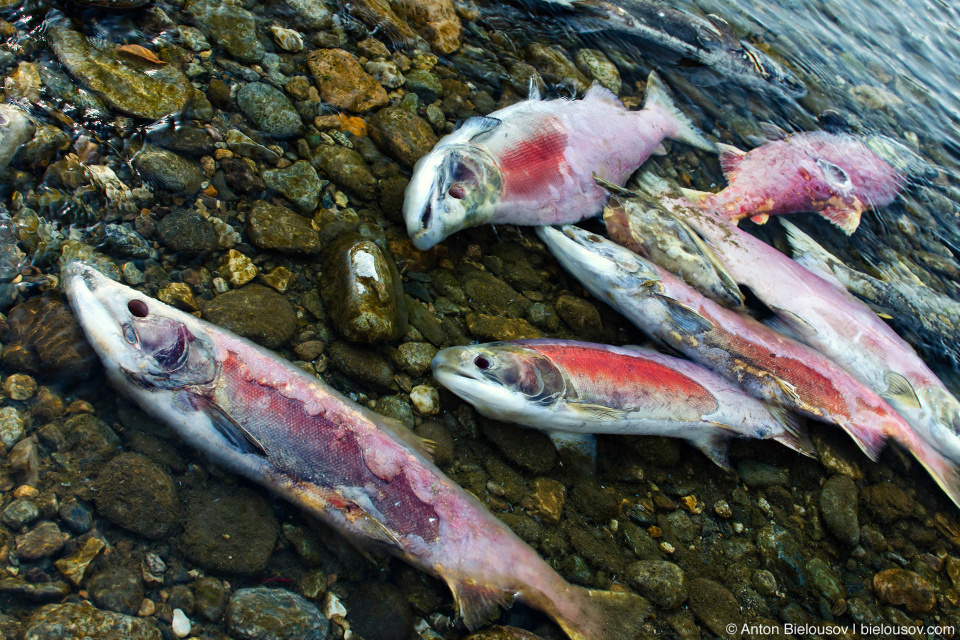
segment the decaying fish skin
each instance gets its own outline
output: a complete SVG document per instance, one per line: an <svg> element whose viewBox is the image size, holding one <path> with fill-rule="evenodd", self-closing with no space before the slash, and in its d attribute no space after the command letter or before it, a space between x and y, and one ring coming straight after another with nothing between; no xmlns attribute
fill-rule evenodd
<svg viewBox="0 0 960 640"><path fill-rule="evenodd" d="M750 288L759 300L776 314L767 324L823 353L869 388L884 397L906 420L927 445L910 440L900 442L913 451L947 492L960 460L960 403L907 343L867 306L850 294L835 278L822 276L733 225L720 215L699 209L674 193L664 181L646 171L640 178L638 187L684 221L710 245L738 283ZM785 224L794 244L803 241L795 227ZM937 478L935 468L944 476Z"/></svg>
<svg viewBox="0 0 960 640"><path fill-rule="evenodd" d="M711 248L700 239L687 224L665 210L656 200L597 181L614 194L603 212L603 219L611 239L659 265L722 306L739 310L744 308L744 297L736 283Z"/></svg>
<svg viewBox="0 0 960 640"><path fill-rule="evenodd" d="M813 446L801 436L798 426L785 412L770 409L716 374L692 362L634 347L627 348L563 340L543 339L449 347L440 351L431 364L436 379L486 416L552 432L654 435L685 438L721 467L730 469L726 453L729 437L772 439L809 456Z"/></svg>
<svg viewBox="0 0 960 640"><path fill-rule="evenodd" d="M409 235L416 248L425 251L458 230L489 223L532 225L579 221L600 213L608 193L594 182L594 175L620 186L660 145L664 138L674 138L711 151L714 147L673 104L656 73L650 73L644 109L629 112L609 90L595 84L581 100L540 100L538 95L484 117L469 118L461 128L442 139L433 150L417 162L405 194L403 213Z"/></svg>
<svg viewBox="0 0 960 640"><path fill-rule="evenodd" d="M857 229L863 211L889 204L896 198L907 178L868 146L863 139L852 135L817 132L804 132L767 143L748 152L725 145L721 146L721 167L730 185L718 193L687 192L704 209L724 214L733 220L748 218L762 224L772 215L796 213L808 211L816 212L849 235Z"/></svg>
<svg viewBox="0 0 960 640"><path fill-rule="evenodd" d="M567 224L560 230L543 226L537 231L557 259L596 297L609 303L639 327L657 339L730 380L736 381L754 397L842 427L872 460L876 460L887 437L893 437L916 456L956 504L960 505L960 480L956 464L939 452L936 446L920 435L879 395L817 351L746 316L724 308L701 295L671 274L611 241Z"/></svg>
<svg viewBox="0 0 960 640"><path fill-rule="evenodd" d="M110 280L82 262L67 266L63 278L69 301L115 387L219 464L263 485L331 525L357 543L374 544L445 580L452 590L466 625L473 628L484 622L495 605L520 600L549 614L575 640L635 637L649 604L633 594L589 590L567 584L553 569L475 499L449 479L418 449L406 429L345 399L316 378L261 347Z"/></svg>
<svg viewBox="0 0 960 640"><path fill-rule="evenodd" d="M942 294L924 284L906 265L899 263L874 267L882 273L883 280L849 267L793 225L781 220L788 232L787 237L791 247L793 259L825 279L831 279L863 301L876 313L888 319L908 337L913 346L932 357L949 361L955 369L960 370L960 303L948 296Z"/></svg>

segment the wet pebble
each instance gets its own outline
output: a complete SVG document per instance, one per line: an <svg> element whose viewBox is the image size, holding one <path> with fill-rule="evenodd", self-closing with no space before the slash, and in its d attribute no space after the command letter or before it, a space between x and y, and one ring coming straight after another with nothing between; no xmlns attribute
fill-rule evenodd
<svg viewBox="0 0 960 640"><path fill-rule="evenodd" d="M2 361L4 365L15 371L28 371L39 376L55 378L63 383L87 379L98 365L97 359L74 316L64 303L42 296L17 305L8 314L5 327L1 324L3 345Z"/></svg>
<svg viewBox="0 0 960 640"><path fill-rule="evenodd" d="M182 610L175 607L171 624L172 631L175 636L179 638L187 637L190 633L192 627L191 622Z"/></svg>
<svg viewBox="0 0 960 640"><path fill-rule="evenodd" d="M329 627L329 622L314 605L297 595L283 589L273 589L258 587L237 590L231 597L226 615L228 629L230 636L236 640L315 640L326 637Z"/></svg>
<svg viewBox="0 0 960 640"><path fill-rule="evenodd" d="M453 438L448 430L441 423L432 420L423 422L418 426L414 430L417 436L431 443L432 451L432 456L436 464L442 467L447 464L452 460L454 452L454 443Z"/></svg>
<svg viewBox="0 0 960 640"><path fill-rule="evenodd" d="M387 104L387 93L371 75L364 70L355 56L341 49L325 49L308 54L307 64L323 100L337 108L355 112L364 112Z"/></svg>
<svg viewBox="0 0 960 640"><path fill-rule="evenodd" d="M918 574L908 570L895 568L876 573L873 579L873 589L879 600L886 603L897 606L903 606L910 612L914 614L929 613L936 605L936 594L930 583Z"/></svg>
<svg viewBox="0 0 960 640"><path fill-rule="evenodd" d="M507 459L522 468L534 474L544 474L554 467L557 457L555 447L547 435L539 431L528 429L519 429L514 426L491 420L484 420L484 433L490 440L494 442Z"/></svg>
<svg viewBox="0 0 960 640"><path fill-rule="evenodd" d="M0 442L5 447L9 448L14 446L21 438L24 432L24 420L15 407L3 407L0 411Z"/></svg>
<svg viewBox="0 0 960 640"><path fill-rule="evenodd" d="M889 482L884 482L879 484L866 487L862 490L861 499L866 512L876 521L883 524L887 524L906 517L913 515L916 504L903 490Z"/></svg>
<svg viewBox="0 0 960 640"><path fill-rule="evenodd" d="M388 361L375 351L350 344L344 341L337 341L330 346L329 355L331 363L344 374L362 383L381 390L397 390L393 371Z"/></svg>
<svg viewBox="0 0 960 640"><path fill-rule="evenodd" d="M575 61L578 68L586 75L611 91L619 96L621 85L621 78L617 68L602 52L594 49L580 49L575 55Z"/></svg>
<svg viewBox="0 0 960 640"><path fill-rule="evenodd" d="M771 524L763 527L757 534L756 545L764 562L766 568L772 571L779 577L781 582L797 586L803 586L806 581L803 570L803 560L799 545L793 535L781 526Z"/></svg>
<svg viewBox="0 0 960 640"><path fill-rule="evenodd" d="M819 504L821 514L828 529L837 539L851 547L857 546L860 539L860 530L858 518L858 495L856 485L852 479L844 475L836 475L828 479L821 492Z"/></svg>
<svg viewBox="0 0 960 640"><path fill-rule="evenodd" d="M173 529L179 512L177 496L173 480L163 468L148 458L136 453L123 453L113 458L98 475L96 503L98 511L117 525L151 539L162 539Z"/></svg>
<svg viewBox="0 0 960 640"><path fill-rule="evenodd" d="M196 612L207 621L215 622L222 616L226 608L227 600L223 583L215 577L203 577L194 584L194 607Z"/></svg>
<svg viewBox="0 0 960 640"><path fill-rule="evenodd" d="M752 573L751 583L755 590L763 596L772 597L777 595L777 583L776 578L770 571L763 569L758 569Z"/></svg>
<svg viewBox="0 0 960 640"><path fill-rule="evenodd" d="M743 483L752 488L761 488L773 486L785 486L789 481L789 476L786 470L774 466L747 459L743 459L737 463L737 471Z"/></svg>
<svg viewBox="0 0 960 640"><path fill-rule="evenodd" d="M19 558L25 561L32 561L55 555L60 551L69 536L63 533L55 523L48 521L43 521L30 531L16 538L16 551Z"/></svg>
<svg viewBox="0 0 960 640"><path fill-rule="evenodd" d="M712 580L699 578L689 581L689 608L699 620L705 624L710 631L725 640L740 640L741 636L740 630L744 622L740 609L739 603L730 591L722 585Z"/></svg>
<svg viewBox="0 0 960 640"><path fill-rule="evenodd" d="M262 176L267 187L276 191L292 202L296 210L303 214L310 214L316 209L323 184L316 171L309 162L300 160L287 167L263 171Z"/></svg>
<svg viewBox="0 0 960 640"><path fill-rule="evenodd" d="M847 595L846 590L838 575L825 560L815 557L808 562L806 566L807 573L811 582L829 602L833 603Z"/></svg>
<svg viewBox="0 0 960 640"><path fill-rule="evenodd" d="M204 305L202 309L203 318L271 349L275 349L286 344L293 338L297 328L297 318L296 313L287 299L271 289L257 284L249 284L241 288L223 293Z"/></svg>
<svg viewBox="0 0 960 640"><path fill-rule="evenodd" d="M391 106L376 112L370 119L370 135L379 148L408 168L412 168L416 161L431 150L437 141L437 137L428 123L417 115L401 107Z"/></svg>
<svg viewBox="0 0 960 640"><path fill-rule="evenodd" d="M24 374L14 374L7 377L3 382L3 389L4 395L13 400L20 401L27 400L34 396L37 390L37 382L31 376ZM16 418L15 412L10 416L8 411L7 415L0 414L0 421L8 417Z"/></svg>
<svg viewBox="0 0 960 640"><path fill-rule="evenodd" d="M238 5L220 3L218 0L194 0L186 3L184 7L193 20L194 24L202 30L208 38L223 46L231 56L244 63L258 63L264 58L265 51L257 36L255 15Z"/></svg>
<svg viewBox="0 0 960 640"><path fill-rule="evenodd" d="M367 344L392 340L403 335L407 327L407 311L400 276L391 258L381 250L376 243L357 234L347 234L339 239L330 249L324 267L326 285L321 290L333 324L337 331L348 340Z"/></svg>
<svg viewBox="0 0 960 640"><path fill-rule="evenodd" d="M372 199L375 195L377 182L360 153L353 149L337 145L321 145L313 151L311 162L337 185L365 199Z"/></svg>
<svg viewBox="0 0 960 640"><path fill-rule="evenodd" d="M687 578L681 568L675 564L667 561L650 560L634 562L626 568L626 576L639 593L660 608L671 609L678 607L686 601L688 592Z"/></svg>
<svg viewBox="0 0 960 640"><path fill-rule="evenodd" d="M67 603L46 606L35 613L25 624L24 637L33 640L82 640L88 638L121 638L125 640L161 640L162 636L152 621L140 619L131 616L100 610L88 604Z"/></svg>
<svg viewBox="0 0 960 640"><path fill-rule="evenodd" d="M399 346L396 350L394 359L398 366L408 373L413 376L420 376L429 370L431 362L438 350L432 344L421 342L408 342Z"/></svg>
<svg viewBox="0 0 960 640"><path fill-rule="evenodd" d="M259 200L247 214L246 229L251 243L258 248L297 254L315 254L321 250L320 237L312 225L310 220L284 207Z"/></svg>
<svg viewBox="0 0 960 640"><path fill-rule="evenodd" d="M230 249L227 254L226 260L221 267L220 272L221 276L234 287L240 287L250 282L257 277L259 270L252 260L244 254L234 249Z"/></svg>
<svg viewBox="0 0 960 640"><path fill-rule="evenodd" d="M79 586L85 578L90 564L96 559L106 546L102 538L94 535L87 538L74 554L56 561L55 565L59 572L75 586Z"/></svg>
<svg viewBox="0 0 960 640"><path fill-rule="evenodd" d="M165 149L149 144L143 144L141 148L133 155L131 163L144 179L154 185L175 194L186 195L192 195L198 191L205 178L202 170L197 162Z"/></svg>
<svg viewBox="0 0 960 640"><path fill-rule="evenodd" d="M135 615L139 610L144 594L144 589L139 575L122 567L109 567L94 575L87 584L87 589L93 602L100 608L128 615Z"/></svg>
<svg viewBox="0 0 960 640"><path fill-rule="evenodd" d="M93 520L91 510L85 505L75 498L71 497L61 503L59 509L59 516L68 529L77 534L84 534L92 528Z"/></svg>
<svg viewBox="0 0 960 640"><path fill-rule="evenodd" d="M407 74L403 84L405 90L417 94L424 103L429 104L437 100L443 94L443 88L439 78L434 74L425 70L414 70Z"/></svg>
<svg viewBox="0 0 960 640"><path fill-rule="evenodd" d="M246 489L234 488L217 488L186 492L183 503L184 527L181 543L184 553L192 562L211 570L253 575L265 567L273 550L279 531L279 526L267 501L259 494Z"/></svg>
<svg viewBox="0 0 960 640"><path fill-rule="evenodd" d="M539 517L545 522L555 525L560 523L565 503L566 493L565 486L553 478L542 477L533 479L528 501L524 504L531 513Z"/></svg>
<svg viewBox="0 0 960 640"><path fill-rule="evenodd" d="M35 520L40 516L40 511L35 501L25 497L14 499L3 511L2 517L4 524L14 530L18 530L22 527L29 524Z"/></svg>
<svg viewBox="0 0 960 640"><path fill-rule="evenodd" d="M574 331L577 335L589 340L594 340L600 338L602 331L601 317L595 305L586 300L570 295L562 295L556 300L555 307L558 314Z"/></svg>
<svg viewBox="0 0 960 640"><path fill-rule="evenodd" d="M237 95L237 103L241 110L257 128L266 133L278 137L288 137L300 134L303 130L303 123L300 116L287 97L279 90L267 84L258 82L246 84L240 89Z"/></svg>
<svg viewBox="0 0 960 640"><path fill-rule="evenodd" d="M0 595L18 598L36 602L42 602L56 600L61 600L70 594L70 587L67 583L60 581L33 583L14 578L0 579ZM56 635L44 636L57 640L61 640L64 636ZM81 636L76 640L85 640L88 636ZM27 636L32 638L35 636Z"/></svg>
<svg viewBox="0 0 960 640"><path fill-rule="evenodd" d="M176 210L163 217L157 225L156 231L159 241L167 248L173 251L192 253L200 253L217 249L219 245L217 233L212 223L197 212L188 210Z"/></svg>
<svg viewBox="0 0 960 640"><path fill-rule="evenodd" d="M438 414L440 410L440 401L437 389L429 385L417 385L411 390L410 395L411 402L418 413L425 416Z"/></svg>
<svg viewBox="0 0 960 640"><path fill-rule="evenodd" d="M185 311L192 312L198 309L197 302L190 285L180 282L175 282L164 286L159 289L156 296L159 301Z"/></svg>
<svg viewBox="0 0 960 640"><path fill-rule="evenodd" d="M348 602L351 628L365 640L407 640L413 633L413 612L405 596L398 588L383 582L379 582L360 586ZM384 620L389 620L391 624L383 624Z"/></svg>

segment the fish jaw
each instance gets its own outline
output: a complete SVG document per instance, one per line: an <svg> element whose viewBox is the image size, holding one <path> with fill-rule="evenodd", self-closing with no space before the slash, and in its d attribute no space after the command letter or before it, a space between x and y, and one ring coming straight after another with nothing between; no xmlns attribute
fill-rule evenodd
<svg viewBox="0 0 960 640"><path fill-rule="evenodd" d="M409 237L416 248L424 252L457 231L482 224L492 219L502 191L503 176L495 160L479 146L460 142L443 142L418 161L414 168L412 178L405 191L403 214Z"/></svg>

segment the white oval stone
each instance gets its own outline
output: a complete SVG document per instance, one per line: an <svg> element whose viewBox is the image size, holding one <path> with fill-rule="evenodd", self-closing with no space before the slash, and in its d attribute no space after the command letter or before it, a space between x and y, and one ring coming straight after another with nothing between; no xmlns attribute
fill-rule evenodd
<svg viewBox="0 0 960 640"><path fill-rule="evenodd" d="M172 623L172 629L174 634L179 638L187 637L190 633L192 626L190 621L181 609L174 609Z"/></svg>

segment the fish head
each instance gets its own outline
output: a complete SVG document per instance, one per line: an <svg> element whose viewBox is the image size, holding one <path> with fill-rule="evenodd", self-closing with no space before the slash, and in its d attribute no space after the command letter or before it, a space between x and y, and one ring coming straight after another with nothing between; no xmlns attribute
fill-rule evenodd
<svg viewBox="0 0 960 640"><path fill-rule="evenodd" d="M409 236L417 249L427 250L456 231L488 222L495 213L503 182L501 171L492 156L479 146L465 143L440 145L417 162L405 193L403 214Z"/></svg>
<svg viewBox="0 0 960 640"><path fill-rule="evenodd" d="M494 418L516 421L519 416L528 416L533 412L548 408L560 401L567 389L562 371L548 358L534 349L519 343L499 342L476 345L450 347L439 351L431 363L434 376L443 386L473 405L483 414Z"/></svg>
<svg viewBox="0 0 960 640"><path fill-rule="evenodd" d="M111 378L116 384L138 399L156 392L170 391L210 383L216 378L217 368L213 346L209 338L195 328L191 331L193 317L108 278L86 262L73 262L63 270L63 286L77 318Z"/></svg>
<svg viewBox="0 0 960 640"><path fill-rule="evenodd" d="M653 265L628 249L617 244L610 240L572 225L565 225L561 227L537 227L538 234L561 264L572 274L598 299L611 302L621 296L644 296L659 291L660 277Z"/></svg>

